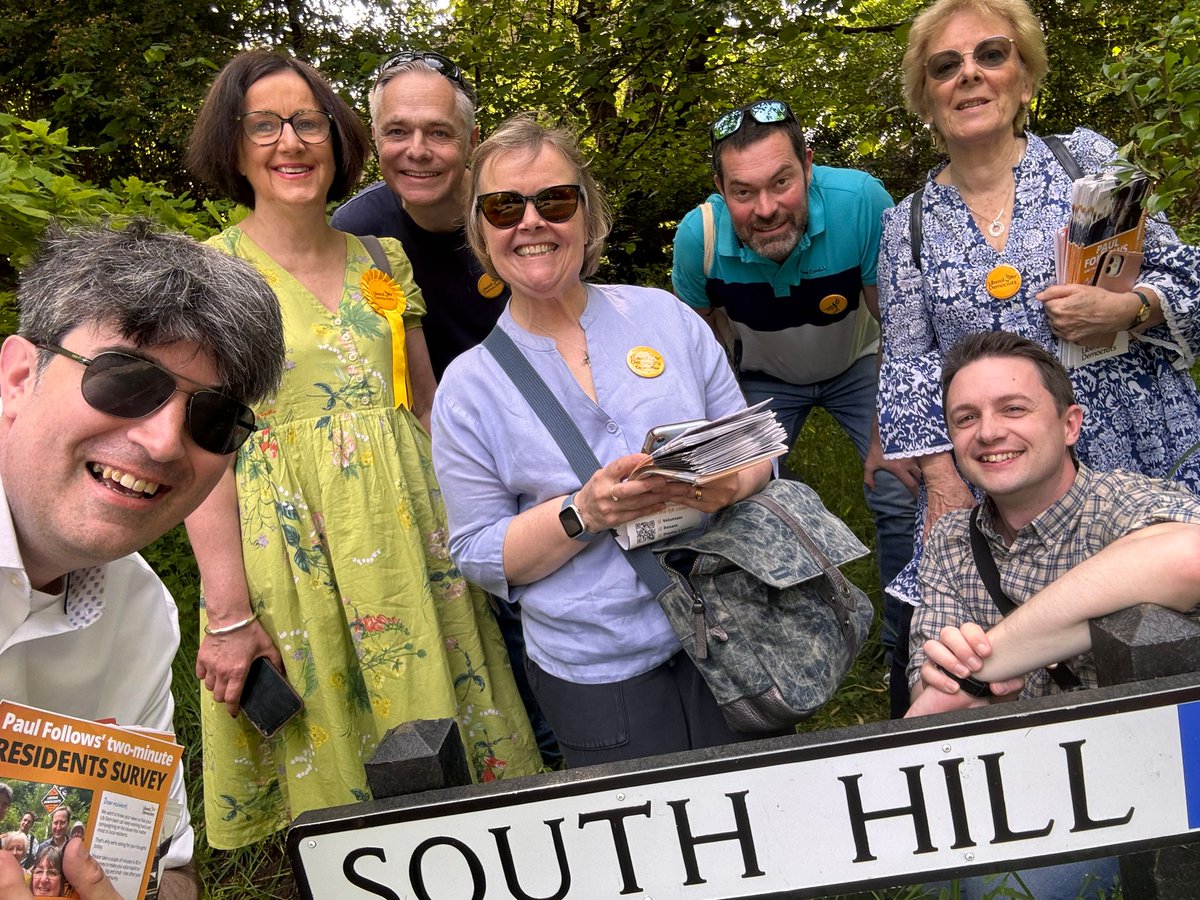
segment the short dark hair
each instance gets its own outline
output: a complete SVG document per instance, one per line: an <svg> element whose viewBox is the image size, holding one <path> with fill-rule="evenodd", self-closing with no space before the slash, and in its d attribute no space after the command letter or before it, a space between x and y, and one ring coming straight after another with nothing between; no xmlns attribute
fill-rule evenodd
<svg viewBox="0 0 1200 900"><path fill-rule="evenodd" d="M1031 340L1009 332L989 331L965 335L954 344L943 361L941 382L943 411L945 411L948 392L952 380L965 366L986 358L1010 358L1027 360L1035 366L1043 385L1051 395L1059 415L1075 402L1074 389L1067 370L1056 357Z"/></svg>
<svg viewBox="0 0 1200 900"><path fill-rule="evenodd" d="M49 867L62 876L62 849L50 841L39 846L35 854L34 862L30 869L36 869L39 864L45 859Z"/></svg>
<svg viewBox="0 0 1200 900"><path fill-rule="evenodd" d="M728 147L741 150L769 137L773 132L780 131L786 133L799 161L804 164L806 152L806 141L803 126L794 117L782 122L760 123L747 113L737 131L717 143L712 152L712 164L718 182L723 185L724 181L722 154Z"/></svg>
<svg viewBox="0 0 1200 900"><path fill-rule="evenodd" d="M254 192L245 176L239 171L239 148L245 138L237 117L243 114L243 101L249 88L264 77L283 71L292 71L301 77L312 92L320 108L331 116L333 125L330 139L333 143L335 174L327 194L327 201L343 200L357 185L370 150L367 130L354 111L332 88L318 70L304 61L267 50L250 50L235 56L218 74L208 89L189 140L184 162L187 169L234 201L250 207L254 207Z"/></svg>
<svg viewBox="0 0 1200 900"><path fill-rule="evenodd" d="M79 326L107 325L138 346L153 347L182 342L196 343L211 355L222 389L244 402L255 403L276 389L284 365L284 344L279 303L270 286L251 264L177 233L155 231L148 220L134 219L126 227L82 226L68 230L53 224L44 236L35 260L22 271L18 288L19 334L40 348L58 343L61 337Z"/></svg>

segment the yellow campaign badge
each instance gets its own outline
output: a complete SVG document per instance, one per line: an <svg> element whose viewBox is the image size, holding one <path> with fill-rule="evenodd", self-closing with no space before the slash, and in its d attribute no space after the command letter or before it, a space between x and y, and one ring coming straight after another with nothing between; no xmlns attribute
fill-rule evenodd
<svg viewBox="0 0 1200 900"><path fill-rule="evenodd" d="M649 346L636 346L627 353L627 364L634 373L643 378L653 378L661 374L665 369L665 362L662 354Z"/></svg>
<svg viewBox="0 0 1200 900"><path fill-rule="evenodd" d="M820 311L828 315L836 315L844 311L848 306L849 302L845 296L840 294L831 294L822 298L819 304Z"/></svg>
<svg viewBox="0 0 1200 900"><path fill-rule="evenodd" d="M991 270L986 277L986 287L989 294L995 298L1002 300L1008 299L1015 295L1020 288L1022 281L1020 273L1012 266L1007 264L1000 264Z"/></svg>
<svg viewBox="0 0 1200 900"><path fill-rule="evenodd" d="M501 280L497 279L486 273L482 273L477 282L477 290L484 298L493 299L499 296L503 291L505 287L505 283Z"/></svg>

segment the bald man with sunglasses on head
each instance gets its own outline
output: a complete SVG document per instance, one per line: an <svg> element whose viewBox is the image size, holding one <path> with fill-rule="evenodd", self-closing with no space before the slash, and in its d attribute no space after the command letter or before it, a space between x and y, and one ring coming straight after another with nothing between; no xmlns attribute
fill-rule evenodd
<svg viewBox="0 0 1200 900"><path fill-rule="evenodd" d="M67 232L52 227L36 260L23 272L18 292L20 327L0 348L0 684L6 699L80 718L172 731L171 664L180 642L177 609L164 585L136 552L178 524L202 501L232 462L232 455L256 429L249 403L262 399L277 385L284 361L280 309L268 284L247 264L181 236L155 233L142 221L120 230L101 227ZM164 861L159 898L196 897L197 887L190 865L193 839L181 777L177 774L171 795L185 810ZM64 874L84 900L107 900L118 896L79 841L69 841L64 852ZM0 900L29 897L20 865L8 854L0 854Z"/></svg>
<svg viewBox="0 0 1200 900"><path fill-rule="evenodd" d="M851 439L865 464L866 499L875 517L881 585L886 586L912 558L915 483L911 461L883 462L874 415L879 339L876 279L882 212L894 204L881 183L864 172L813 165L803 128L788 105L780 100L761 100L725 113L709 127L716 194L684 217L675 235L673 278L674 293L704 316L727 346L736 345L731 355L749 404L768 399L794 444L811 408L825 407ZM901 623L903 603L886 598L884 644L890 652ZM901 716L908 703L899 664L892 714Z"/></svg>

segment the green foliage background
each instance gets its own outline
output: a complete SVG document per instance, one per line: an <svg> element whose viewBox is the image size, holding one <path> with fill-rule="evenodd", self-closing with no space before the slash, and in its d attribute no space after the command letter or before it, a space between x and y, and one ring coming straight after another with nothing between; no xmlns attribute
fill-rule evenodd
<svg viewBox="0 0 1200 900"><path fill-rule="evenodd" d="M517 110L539 108L577 127L614 205L616 224L600 279L669 286L670 243L677 220L711 190L706 124L726 109L762 95L786 99L809 126L818 162L866 169L879 176L897 198L913 190L936 159L925 128L902 108L898 69L911 17L924 3L913 0L457 0L448 5L432 0L204 0L0 0L0 335L15 330L15 282L51 217L74 222L145 213L201 239L221 227L232 210L192 181L179 162L203 91L220 65L245 46L283 48L314 61L361 111L375 66L398 48L437 48L464 65L480 90L483 133ZM1160 180L1154 204L1194 239L1200 234L1200 0L1030 0L1048 35L1052 71L1032 110L1032 129L1047 134L1086 125L1119 141L1130 160ZM177 730L188 751L190 792L199 840L197 858L211 897L287 897L295 894L275 842L230 855L213 853L204 841L199 782L198 686L192 671L198 634L196 570L181 528L158 541L146 554L179 601L184 645L176 666ZM855 454L830 419L815 415L790 462L869 545L874 540ZM887 714L881 654L866 651L840 693L811 728L881 719ZM879 600L872 559L851 569L851 576Z"/></svg>

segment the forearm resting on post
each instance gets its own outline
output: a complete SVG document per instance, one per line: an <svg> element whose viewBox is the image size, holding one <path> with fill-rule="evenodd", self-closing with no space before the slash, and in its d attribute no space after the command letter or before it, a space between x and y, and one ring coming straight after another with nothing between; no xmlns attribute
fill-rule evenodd
<svg viewBox="0 0 1200 900"><path fill-rule="evenodd" d="M1163 523L1150 526L1120 538L1033 596L986 634L991 653L980 656L981 665L974 676L988 682L1017 677L1046 665L1068 659L1092 649L1088 621L1142 603L1153 603L1184 613L1200 602L1200 525L1183 523Z"/></svg>

